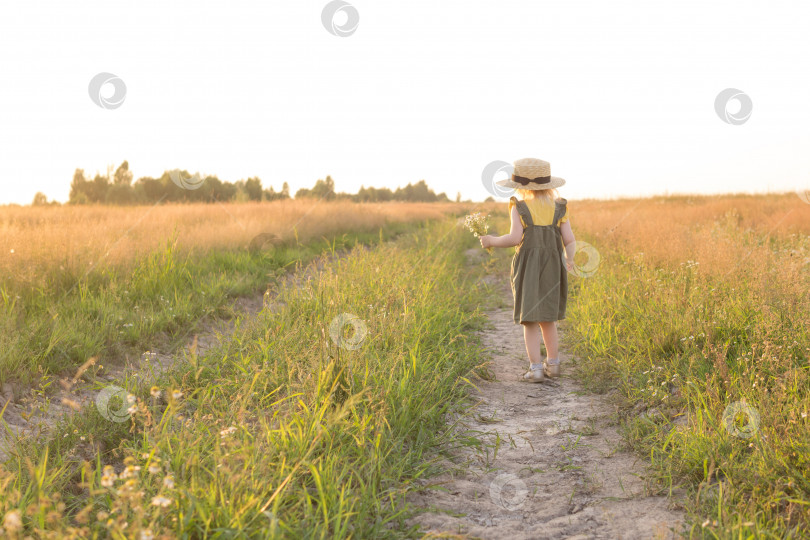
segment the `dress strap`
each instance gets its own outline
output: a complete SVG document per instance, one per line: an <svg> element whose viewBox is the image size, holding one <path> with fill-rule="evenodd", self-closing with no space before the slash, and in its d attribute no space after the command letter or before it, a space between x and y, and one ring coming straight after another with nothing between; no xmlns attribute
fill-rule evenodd
<svg viewBox="0 0 810 540"><path fill-rule="evenodd" d="M517 209L525 227L530 227L534 225L529 209L525 201L519 200L515 197L511 197L510 202L515 205Z"/></svg>
<svg viewBox="0 0 810 540"><path fill-rule="evenodd" d="M559 220L565 216L567 207L567 200L563 198L555 200L555 210L552 224L556 227L558 226Z"/></svg>

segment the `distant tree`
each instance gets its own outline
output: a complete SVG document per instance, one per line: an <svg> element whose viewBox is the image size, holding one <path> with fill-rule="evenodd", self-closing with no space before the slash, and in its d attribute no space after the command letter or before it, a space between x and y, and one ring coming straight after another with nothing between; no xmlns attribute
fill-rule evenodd
<svg viewBox="0 0 810 540"><path fill-rule="evenodd" d="M491 195L484 200L484 202L495 202L495 200Z"/></svg>
<svg viewBox="0 0 810 540"><path fill-rule="evenodd" d="M84 170L77 168L74 173L73 179L71 183L69 198L69 203L74 204L84 204L90 201L87 195L89 184L85 176Z"/></svg>
<svg viewBox="0 0 810 540"><path fill-rule="evenodd" d="M133 186L137 199L147 203L155 203L161 199L165 193L164 187L159 180L151 177L142 177L137 180Z"/></svg>
<svg viewBox="0 0 810 540"><path fill-rule="evenodd" d="M125 184L113 184L107 189L104 202L108 204L116 204L120 205L127 204L133 204L136 200L136 193L132 186Z"/></svg>
<svg viewBox="0 0 810 540"><path fill-rule="evenodd" d="M290 199L289 190L289 185L284 181L282 189L280 192L276 192L272 186L267 189L263 191L263 200L269 201L286 199Z"/></svg>
<svg viewBox="0 0 810 540"><path fill-rule="evenodd" d="M91 202L97 203L104 202L106 199L107 192L110 186L111 186L109 176L103 176L97 173L92 182L90 183L88 197Z"/></svg>
<svg viewBox="0 0 810 540"><path fill-rule="evenodd" d="M128 162L125 160L117 169L114 174L114 185L123 185L130 186L133 179L133 175L129 168Z"/></svg>
<svg viewBox="0 0 810 540"><path fill-rule="evenodd" d="M237 192L237 187L235 184L227 182L222 182L215 176L210 176L205 179L206 183L211 179L217 187L214 193L214 200L226 202L233 199Z"/></svg>
<svg viewBox="0 0 810 540"><path fill-rule="evenodd" d="M233 183L222 181L211 174L198 183L192 182L193 187L177 185L172 179L173 172L165 171L160 178L142 177L132 184L133 175L126 160L113 173L113 166L109 166L106 175L96 174L93 180L88 180L83 169L76 169L71 184L69 203L74 204L97 203L120 204L130 204L139 202L154 203L165 200L179 202L224 202L237 200L252 201L285 199L290 197L289 183L284 182L281 191L277 192L271 187L263 189L259 177L253 177ZM325 179L318 179L312 188L301 188L295 194L296 199L308 197L329 200L350 200L360 202L410 201L421 202L450 201L445 193L437 194L429 188L425 180L392 190L388 188L361 187L355 195L336 191L335 182L328 174ZM191 179L195 177L185 170L175 170L184 178ZM461 194L457 193L456 201L461 201ZM36 203L42 203L41 197Z"/></svg>
<svg viewBox="0 0 810 540"><path fill-rule="evenodd" d="M219 200L217 197L222 195L223 190L222 186L223 182L216 176L209 176L205 178L203 186L196 191L201 200L208 202L213 202Z"/></svg>
<svg viewBox="0 0 810 540"><path fill-rule="evenodd" d="M311 190L311 196L321 199L328 200L334 199L336 197L334 180L328 174L325 180L319 179Z"/></svg>
<svg viewBox="0 0 810 540"><path fill-rule="evenodd" d="M48 201L47 196L41 192L37 192L34 197L32 202L32 206L44 206L49 204Z"/></svg>
<svg viewBox="0 0 810 540"><path fill-rule="evenodd" d="M427 202L434 202L440 200L449 200L444 193L437 195L429 188L424 180L421 180L415 184L409 184L404 188L398 188L394 193L394 199L402 201Z"/></svg>
<svg viewBox="0 0 810 540"><path fill-rule="evenodd" d="M357 194L352 198L356 201L361 202L383 202L393 200L394 194L389 188L376 188L372 187L366 188L361 186Z"/></svg>
<svg viewBox="0 0 810 540"><path fill-rule="evenodd" d="M75 204L84 205L89 203L90 201L87 196L85 192L80 192L73 198L69 200L70 205L71 204Z"/></svg>
<svg viewBox="0 0 810 540"><path fill-rule="evenodd" d="M257 177L256 177L246 179L244 188L248 196L250 201L262 201L262 187L261 180Z"/></svg>

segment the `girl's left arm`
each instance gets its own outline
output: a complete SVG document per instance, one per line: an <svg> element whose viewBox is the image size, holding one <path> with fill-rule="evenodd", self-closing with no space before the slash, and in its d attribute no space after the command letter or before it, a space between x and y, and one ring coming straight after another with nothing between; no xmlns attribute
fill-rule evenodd
<svg viewBox="0 0 810 540"><path fill-rule="evenodd" d="M511 226L510 233L502 236L497 236L487 235L480 237L480 241L483 248L496 247L513 247L519 245L521 241L523 233L523 226L516 206L513 206L511 212Z"/></svg>

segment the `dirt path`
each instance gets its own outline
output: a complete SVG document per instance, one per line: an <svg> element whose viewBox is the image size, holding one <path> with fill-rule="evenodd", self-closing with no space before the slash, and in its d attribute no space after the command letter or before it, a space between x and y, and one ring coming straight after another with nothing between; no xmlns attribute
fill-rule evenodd
<svg viewBox="0 0 810 540"><path fill-rule="evenodd" d="M124 380L137 378L148 383L155 380L175 363L184 360L184 353L194 351L198 354L203 354L233 333L236 317L250 317L261 311L263 304L262 296L251 298L237 298L231 305L232 317L225 319L208 318L200 322L195 332L190 335L186 345L175 351L166 350L160 345L138 357L117 358L112 356L102 355L78 370L73 377L45 377L41 383L44 389L32 386L15 388L8 384L3 385L0 395L0 410L5 409L0 417L0 426L9 428L0 430L0 461L6 459L12 435L26 437L50 433L59 420L95 403L100 395L126 397ZM155 341L160 343L168 340L156 336Z"/></svg>
<svg viewBox="0 0 810 540"><path fill-rule="evenodd" d="M17 386L6 383L0 389L0 462L7 458L14 438L48 435L60 420L88 406L99 406L99 396L104 396L107 402L113 395L125 398L125 380L136 377L149 384L170 368L175 363L185 361L185 352L203 354L231 336L237 319L253 317L265 308L275 310L282 306L277 299L279 290L299 287L330 262L346 256L348 251L342 250L335 253L324 254L280 279L271 295L235 298L230 306L230 316L219 319L208 317L200 321L195 331L189 334L186 346L171 351L160 345L136 358L118 358L107 355L99 355L92 364L83 367L72 377L46 376L39 385ZM157 336L155 342L166 343L167 339Z"/></svg>
<svg viewBox="0 0 810 540"><path fill-rule="evenodd" d="M492 352L495 381L481 381L473 397L480 401L464 424L466 428L488 433L489 442L501 441L496 455L483 456L472 449L453 451L453 462L445 461L446 472L429 480L430 484L410 501L418 507L432 509L414 518L431 537L456 536L493 539L621 539L678 538L671 530L679 527L683 515L668 498L643 480L645 465L643 460L622 449L622 441L615 424L615 409L605 397L586 393L572 378L572 360L561 353L562 376L552 382L533 384L519 381L527 366L521 328L513 323L511 307L486 313L494 327L483 334L483 341ZM511 291L504 290L507 299L511 305Z"/></svg>

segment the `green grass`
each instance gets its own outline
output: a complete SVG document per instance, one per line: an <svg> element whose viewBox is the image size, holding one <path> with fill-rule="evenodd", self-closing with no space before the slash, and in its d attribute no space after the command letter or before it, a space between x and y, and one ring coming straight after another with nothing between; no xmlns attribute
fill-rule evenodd
<svg viewBox="0 0 810 540"><path fill-rule="evenodd" d="M810 280L806 271L794 272L796 250L807 251L810 239L799 234L778 242L750 234L736 236L734 241L750 245L752 257L745 261L729 261L729 269L703 269L693 262L652 264L627 247L598 244L603 262L593 278L573 280L573 299L566 324L569 346L578 357L578 375L596 392L617 388L624 404L623 429L634 449L649 456L658 477L667 487L686 487L691 536L698 538L807 538L810 534L810 383L808 358L810 354ZM749 437L740 429L752 422L745 410L756 410L760 421Z"/></svg>
<svg viewBox="0 0 810 540"><path fill-rule="evenodd" d="M63 423L49 442L23 443L0 471L0 516L18 511L27 535L69 537L124 537L207 538L385 538L417 535L403 524L408 511L403 498L418 477L424 474L436 450L450 443L454 437L445 422L447 413L463 405L467 375L477 367L481 352L473 331L481 326L483 318L477 308L484 295L467 277L462 250L473 242L469 234L447 221L366 249L357 246L347 257L327 262L321 272L299 288L281 291L281 309L237 322L236 332L218 347L180 363L163 376L153 394L138 380L122 382L133 396L134 415L124 423L108 421L93 407ZM362 321L363 340L350 328L330 329L336 320Z"/></svg>
<svg viewBox="0 0 810 540"><path fill-rule="evenodd" d="M133 270L107 269L76 275L59 271L49 276L45 286L33 289L16 284L0 282L0 383L12 380L23 385L34 383L43 375L70 375L90 357L101 356L120 358L140 354L143 350L154 348L157 340L171 349L184 342L202 318L227 316L234 298L259 294L297 265L307 263L320 254L393 237L413 229L419 224L392 224L376 233L352 233L302 244L281 246L274 249L222 251L179 256L170 240L164 248L136 264Z"/></svg>

